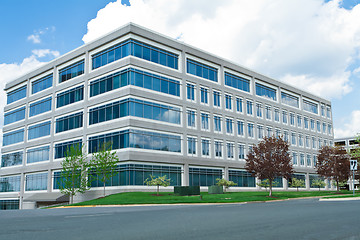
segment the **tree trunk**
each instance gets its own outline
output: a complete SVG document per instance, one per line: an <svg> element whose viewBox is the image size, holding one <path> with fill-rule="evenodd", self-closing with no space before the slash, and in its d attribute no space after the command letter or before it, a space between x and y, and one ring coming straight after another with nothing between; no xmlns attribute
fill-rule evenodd
<svg viewBox="0 0 360 240"><path fill-rule="evenodd" d="M73 195L74 194L70 193L70 204L73 204Z"/></svg>
<svg viewBox="0 0 360 240"><path fill-rule="evenodd" d="M104 198L106 195L105 194L105 190L106 184L104 180L103 185L104 189L103 190Z"/></svg>
<svg viewBox="0 0 360 240"><path fill-rule="evenodd" d="M272 197L272 182L273 181L269 180L269 197Z"/></svg>
<svg viewBox="0 0 360 240"><path fill-rule="evenodd" d="M157 185L157 196L159 196L159 185Z"/></svg>
<svg viewBox="0 0 360 240"><path fill-rule="evenodd" d="M337 188L337 192L339 192L339 182L340 181L336 180Z"/></svg>
<svg viewBox="0 0 360 240"><path fill-rule="evenodd" d="M297 186L297 191L298 193L298 189L299 189Z"/></svg>

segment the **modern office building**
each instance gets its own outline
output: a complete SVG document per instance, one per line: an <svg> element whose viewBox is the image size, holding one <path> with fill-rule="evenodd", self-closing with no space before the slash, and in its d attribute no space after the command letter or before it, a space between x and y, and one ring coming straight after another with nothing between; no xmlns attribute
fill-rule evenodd
<svg viewBox="0 0 360 240"><path fill-rule="evenodd" d="M354 148L360 146L357 144L359 144L356 139L356 136L351 136L353 137L338 138L334 139L334 145L339 147L343 147L349 152Z"/></svg>
<svg viewBox="0 0 360 240"><path fill-rule="evenodd" d="M150 189L143 182L150 175L166 175L171 178L171 185L195 185L206 186L213 185L217 178L226 178L237 183L237 189L256 190L256 179L244 170L246 153L265 136L283 136L290 144L292 159L296 172L293 177L305 179L307 189L311 188L311 181L316 178L314 164L318 148L324 144L333 144L333 135L331 105L329 101L268 77L206 52L134 24L130 23L120 29L76 49L11 82L6 85L7 103L5 110L5 125L3 129L3 142L0 175L0 200L6 209L19 203L24 208L35 207L44 203L59 201L64 197L59 191L59 170L67 148L72 145L85 146L89 159L103 142L110 141L120 160L117 174L108 183L107 193ZM77 201L98 196L101 191L102 182L94 181L91 188L86 194L78 196ZM285 179L278 178L278 189L288 189L288 184Z"/></svg>

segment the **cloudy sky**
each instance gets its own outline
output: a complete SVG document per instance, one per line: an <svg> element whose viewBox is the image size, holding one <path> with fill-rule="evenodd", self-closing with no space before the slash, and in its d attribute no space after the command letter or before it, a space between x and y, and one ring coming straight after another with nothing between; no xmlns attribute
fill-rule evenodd
<svg viewBox="0 0 360 240"><path fill-rule="evenodd" d="M21 0L17 1L3 0L0 4L0 28L1 32L0 45L0 130L3 125L3 109L6 97L2 90L7 82L49 61L107 33L131 21L207 51L236 62L241 65L323 97L332 101L334 121L335 137L352 136L360 131L360 0L271 0L221 0L117 0L98 0L94 1L82 0L63 0L60 5L58 1L39 0L35 1Z"/></svg>

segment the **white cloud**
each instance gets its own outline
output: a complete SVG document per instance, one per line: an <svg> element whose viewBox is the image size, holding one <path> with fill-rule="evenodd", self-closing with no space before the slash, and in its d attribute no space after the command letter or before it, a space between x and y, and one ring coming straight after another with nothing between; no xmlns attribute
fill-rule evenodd
<svg viewBox="0 0 360 240"><path fill-rule="evenodd" d="M33 35L29 35L27 38L27 40L31 41L35 44L41 43L41 40L39 35L37 34L31 34Z"/></svg>
<svg viewBox="0 0 360 240"><path fill-rule="evenodd" d="M56 57L60 56L60 53L58 51L54 51L49 49L35 49L31 51L33 52L32 53L36 56L40 58L44 57L48 55L50 55L54 57Z"/></svg>
<svg viewBox="0 0 360 240"><path fill-rule="evenodd" d="M131 21L159 32L234 61L242 65L261 72L269 76L301 87L306 90L328 98L339 97L351 91L351 85L349 78L352 73L348 68L360 56L356 55L360 47L360 5L355 6L351 11L339 7L340 0L335 0L325 3L321 0L277 0L269 1L225 0L221 1L211 0L172 0L170 4L169 0L130 0L131 6L124 6L119 0L108 4L105 8L98 11L97 17L88 23L88 32L83 38L83 42L89 42Z"/></svg>
<svg viewBox="0 0 360 240"><path fill-rule="evenodd" d="M334 134L336 138L340 138L347 137L355 136L356 134L360 133L360 110L356 110L352 112L350 117L346 119L347 123L342 124L341 128L335 128L334 130Z"/></svg>

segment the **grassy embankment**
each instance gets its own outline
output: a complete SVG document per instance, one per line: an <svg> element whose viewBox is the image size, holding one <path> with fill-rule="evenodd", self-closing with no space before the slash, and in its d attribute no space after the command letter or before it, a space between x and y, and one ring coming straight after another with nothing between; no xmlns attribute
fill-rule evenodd
<svg viewBox="0 0 360 240"><path fill-rule="evenodd" d="M281 200L293 198L339 195L333 191L298 191L300 192L292 191L285 191L273 192L273 197L268 197L268 192L253 191L255 192L234 192L222 194L209 194L202 191L201 196L177 196L170 192L162 192L160 196L156 196L156 193L150 192L129 192L110 195L104 198L101 198L74 204L74 206L97 205L119 205L142 204L165 204L188 203L224 203L245 202L262 201ZM351 191L341 191L342 194L351 194Z"/></svg>

